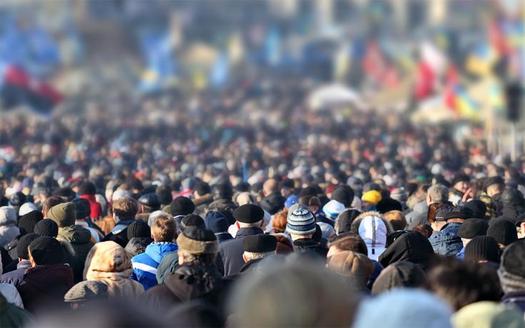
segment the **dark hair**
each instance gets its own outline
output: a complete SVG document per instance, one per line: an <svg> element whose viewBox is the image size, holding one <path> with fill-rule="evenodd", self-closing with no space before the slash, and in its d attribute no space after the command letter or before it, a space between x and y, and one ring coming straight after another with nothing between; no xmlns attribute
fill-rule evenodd
<svg viewBox="0 0 525 328"><path fill-rule="evenodd" d="M83 194L94 195L96 194L96 189L95 185L91 182L90 181L86 181L79 185L78 190L78 194L81 195Z"/></svg>
<svg viewBox="0 0 525 328"><path fill-rule="evenodd" d="M470 262L464 262L450 258L446 258L431 270L428 275L428 289L446 301L456 311L470 304L481 301L492 301L499 302L502 294L499 278L495 270L489 266Z"/></svg>

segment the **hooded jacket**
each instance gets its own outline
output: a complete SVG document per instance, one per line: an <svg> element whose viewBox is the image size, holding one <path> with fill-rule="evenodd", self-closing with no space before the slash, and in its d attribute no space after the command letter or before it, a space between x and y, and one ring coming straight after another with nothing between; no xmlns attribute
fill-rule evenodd
<svg viewBox="0 0 525 328"><path fill-rule="evenodd" d="M15 209L5 206L0 208L0 248L5 246L16 238L20 233L20 229L16 226L17 222L17 215Z"/></svg>
<svg viewBox="0 0 525 328"><path fill-rule="evenodd" d="M424 236L417 232L407 232L394 241L379 257L379 261L384 268L391 264L401 261L408 261L420 265L422 269L427 269L428 263L433 257L435 255L432 247L428 240Z"/></svg>
<svg viewBox="0 0 525 328"><path fill-rule="evenodd" d="M67 262L71 265L74 273L74 282L81 282L86 258L88 253L93 246L91 239L91 235L90 231L77 225L65 227L59 228L57 240L61 242L65 249Z"/></svg>
<svg viewBox="0 0 525 328"><path fill-rule="evenodd" d="M168 242L153 242L147 246L144 253L134 256L131 260L133 269L132 278L142 284L145 290L157 285L157 281L156 276L158 267L165 255L177 251L177 244Z"/></svg>
<svg viewBox="0 0 525 328"><path fill-rule="evenodd" d="M130 297L134 298L143 294L144 290L143 286L130 278L132 271L131 261L129 256L123 248L115 242L109 241L98 243L92 247L86 259L84 271L84 276L86 280L93 281L100 281L108 284L108 293L110 297Z"/></svg>
<svg viewBox="0 0 525 328"><path fill-rule="evenodd" d="M38 265L27 270L18 289L25 307L28 311L33 313L43 307L47 307L51 304L59 305L63 303L63 298L65 294L73 285L73 273L70 267L65 264L56 264L52 265Z"/></svg>
<svg viewBox="0 0 525 328"><path fill-rule="evenodd" d="M368 252L368 257L373 260L377 260L380 255L382 254L386 247L387 237L394 230L388 221L384 219L380 213L373 211L368 212L365 212L356 217L351 226L351 231L359 235L366 244Z"/></svg>

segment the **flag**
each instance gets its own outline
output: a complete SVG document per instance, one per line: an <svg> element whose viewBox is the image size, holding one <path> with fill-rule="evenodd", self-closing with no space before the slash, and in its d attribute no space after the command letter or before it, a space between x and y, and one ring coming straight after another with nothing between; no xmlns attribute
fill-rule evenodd
<svg viewBox="0 0 525 328"><path fill-rule="evenodd" d="M494 48L490 46L490 45L487 41L476 46L474 50L468 57L466 63L466 68L470 73L475 74L481 76L487 76L492 73L492 69L498 58L498 55Z"/></svg>
<svg viewBox="0 0 525 328"><path fill-rule="evenodd" d="M229 65L230 67L229 59L226 53L221 53L217 58L214 64L210 73L209 81L213 87L220 87L225 84L228 80L229 76Z"/></svg>
<svg viewBox="0 0 525 328"><path fill-rule="evenodd" d="M144 70L139 88L143 92L153 92L161 90L168 86L174 81L176 65L173 53L171 38L169 33L146 33L142 35L141 42L143 52L146 64L146 69Z"/></svg>

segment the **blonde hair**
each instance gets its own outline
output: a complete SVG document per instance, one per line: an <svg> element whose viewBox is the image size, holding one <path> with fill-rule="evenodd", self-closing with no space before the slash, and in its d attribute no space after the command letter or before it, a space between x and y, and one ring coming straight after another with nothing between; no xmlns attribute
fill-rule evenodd
<svg viewBox="0 0 525 328"><path fill-rule="evenodd" d="M155 242L173 242L177 237L176 228L176 224L174 220L169 216L165 214L159 214L155 219L152 224L151 230L151 234Z"/></svg>

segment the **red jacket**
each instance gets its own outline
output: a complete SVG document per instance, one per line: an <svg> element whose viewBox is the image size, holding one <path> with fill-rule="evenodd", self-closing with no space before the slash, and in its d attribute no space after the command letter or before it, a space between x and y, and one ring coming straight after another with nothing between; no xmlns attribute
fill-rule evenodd
<svg viewBox="0 0 525 328"><path fill-rule="evenodd" d="M79 196L79 198L88 200L90 205L90 215L91 219L96 220L97 220L101 217L102 213L101 205L96 200L94 195L84 194L83 194Z"/></svg>

